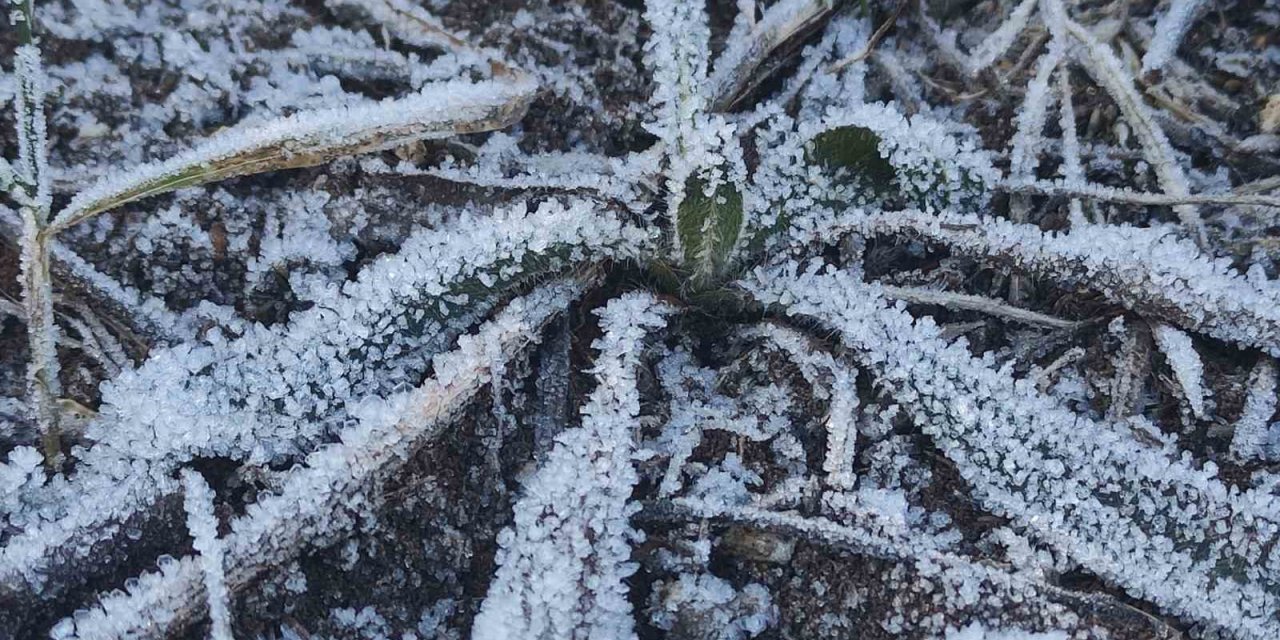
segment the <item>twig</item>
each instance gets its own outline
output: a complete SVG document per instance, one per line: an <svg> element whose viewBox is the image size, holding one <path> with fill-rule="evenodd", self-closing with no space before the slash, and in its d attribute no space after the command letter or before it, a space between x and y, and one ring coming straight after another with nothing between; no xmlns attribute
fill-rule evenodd
<svg viewBox="0 0 1280 640"><path fill-rule="evenodd" d="M901 0L890 17L873 33L863 50L831 64L828 68L828 73L837 73L850 65L861 61L869 57L887 33L895 24L903 12L909 0Z"/></svg>
<svg viewBox="0 0 1280 640"><path fill-rule="evenodd" d="M1017 307L986 297L922 288L910 288L882 285L882 292L888 297L916 304L935 305L950 308L984 313L1031 325L1070 330L1077 328L1083 323L1066 320Z"/></svg>

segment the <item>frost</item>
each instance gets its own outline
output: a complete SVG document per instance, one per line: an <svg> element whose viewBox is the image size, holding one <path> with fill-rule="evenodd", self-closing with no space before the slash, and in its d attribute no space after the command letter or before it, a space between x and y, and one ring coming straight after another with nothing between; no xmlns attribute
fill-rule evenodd
<svg viewBox="0 0 1280 640"><path fill-rule="evenodd" d="M1249 379L1247 395L1242 413L1236 424L1231 446L1232 455L1243 460L1257 459L1274 460L1280 457L1280 423L1272 422L1277 406L1277 373L1273 359L1263 356L1254 367Z"/></svg>
<svg viewBox="0 0 1280 640"><path fill-rule="evenodd" d="M105 176L77 194L50 224L53 229L66 228L100 212L142 198L179 188L262 171L311 166L339 157L387 149L409 141L442 137L458 133L499 127L522 114L533 88L529 82L486 81L477 83L452 81L428 87L415 96L372 104L296 114L283 119L260 124L246 123L213 137L197 147L165 161L136 168L121 175Z"/></svg>
<svg viewBox="0 0 1280 640"><path fill-rule="evenodd" d="M993 64L997 58L1010 48L1020 32L1025 28L1037 4L1037 0L1022 0L1004 21L972 51L966 60L969 72L974 75Z"/></svg>
<svg viewBox="0 0 1280 640"><path fill-rule="evenodd" d="M635 453L635 428L641 401L634 383L646 333L665 326L664 309L649 295L633 294L615 298L600 313L603 335L593 346L600 352L594 370L598 385L582 409L583 426L562 433L546 460L527 484L514 510L514 524L499 535L498 570L474 624L473 635L476 639L635 637L625 579L637 569L629 560L631 543L641 536L626 520L638 509L628 501L638 477L631 463Z"/></svg>
<svg viewBox="0 0 1280 640"><path fill-rule="evenodd" d="M712 370L696 366L687 350L677 350L658 363L658 376L669 401L669 417L658 440L651 445L659 452L671 455L660 485L660 494L670 494L679 490L685 463L702 440L704 431L719 430L734 434L752 441L766 441L777 435L788 423L787 413L792 403L787 391L776 386L747 386L735 397L727 396L716 388L716 373Z"/></svg>
<svg viewBox="0 0 1280 640"><path fill-rule="evenodd" d="M905 234L948 247L951 251L1003 264L1068 285L1081 285L1101 293L1131 309L1225 341L1257 347L1273 355L1280 355L1280 288L1273 281L1252 280L1231 269L1227 261L1209 258L1189 243L1159 229L1092 225L1066 233L1046 233L1033 226L976 216L911 212L878 213L853 210L834 215L820 211L813 219L797 220L790 237L800 242L837 237L841 230L856 230L865 235Z"/></svg>
<svg viewBox="0 0 1280 640"><path fill-rule="evenodd" d="M942 640L1068 640L1069 636L1065 631L1052 631L1039 633L1025 631L1020 629L1000 628L992 629L975 622L961 628L949 628Z"/></svg>
<svg viewBox="0 0 1280 640"><path fill-rule="evenodd" d="M552 273L574 255L625 256L636 250L644 235L607 217L588 214L585 203L566 205L550 201L534 209L524 204L501 209L484 219L465 218L442 230L421 232L409 239L395 256L387 256L366 268L359 279L331 292L329 302L298 314L284 327L251 326L239 338L213 333L203 344L184 344L153 354L147 364L116 379L103 389L102 419L89 430L97 445L85 453L85 462L105 468L109 459L147 459L171 465L198 453L264 461L297 454L343 419L343 406L348 399L395 388L426 367L434 353L494 303L499 283L518 278L526 264ZM181 432L163 427L174 420L185 424ZM467 299L450 299L453 292L466 292Z"/></svg>
<svg viewBox="0 0 1280 640"><path fill-rule="evenodd" d="M187 514L187 527L193 539L193 546L199 554L199 562L202 573L211 623L210 637L214 640L232 640L229 606L229 594L226 584L224 561L225 550L218 534L218 523L213 510L213 492L200 474L185 468L181 475L184 491L184 508Z"/></svg>
<svg viewBox="0 0 1280 640"><path fill-rule="evenodd" d="M1154 26L1154 36L1145 55L1142 59L1142 71L1148 73L1161 70L1175 53L1186 32L1204 5L1203 0L1170 0L1168 7Z"/></svg>
<svg viewBox="0 0 1280 640"><path fill-rule="evenodd" d="M1167 325L1160 325L1155 328L1154 335L1156 343L1164 354L1196 418L1205 418L1205 402L1208 392L1203 383L1203 365L1198 354L1194 349L1191 338L1185 333Z"/></svg>
<svg viewBox="0 0 1280 640"><path fill-rule="evenodd" d="M1229 629L1243 637L1264 638L1280 629L1275 613L1280 594L1274 575L1265 567L1277 551L1258 542L1280 525L1280 504L1273 496L1227 488L1210 465L1198 470L1167 445L1155 449L1109 425L1078 416L1036 393L1033 386L970 356L963 344L945 344L931 320L917 322L900 310L886 305L876 288L817 266L803 271L761 272L749 287L765 300L783 305L791 315L810 314L838 329L846 346L863 354L861 359L873 365L881 383L892 390L971 484L986 507L1010 516L1035 536L1130 591L1183 615ZM1242 575L1227 578L1221 567L1242 566ZM1179 545L1196 544L1196 555L1179 550Z"/></svg>
<svg viewBox="0 0 1280 640"><path fill-rule="evenodd" d="M796 363L805 379L813 385L817 396L830 398L825 423L827 434L827 449L822 468L827 474L827 483L838 492L852 489L856 480L854 472L858 399L855 386L856 370L841 363L827 353L814 350L800 334L771 324L764 324L754 333L769 340Z"/></svg>
<svg viewBox="0 0 1280 640"><path fill-rule="evenodd" d="M386 399L372 398L361 406L358 422L342 432L340 440L309 455L306 464L290 471L279 492L248 506L245 514L231 522L231 533L222 539L228 588L233 594L247 586L263 572L298 556L304 549L331 544L354 528L360 513L370 511L382 498L382 488L392 471L405 463L412 451L438 435L491 377L488 367L499 355L523 348L537 339L540 328L582 291L582 284L564 281L547 284L512 302L471 336L459 339L459 347L436 360L435 376L415 390ZM198 560L189 556L177 561L165 556L159 563L159 571L143 574L128 592L103 595L98 605L60 623L54 637L88 639L138 637L144 629L151 635L184 625L192 613L202 610L204 582Z"/></svg>
<svg viewBox="0 0 1280 640"><path fill-rule="evenodd" d="M1280 292L1268 230L1278 207L1265 117L1246 140L1278 58L1258 34L1280 22L1274 6L1235 7L1196 27L1196 52L1184 62L1174 55L1205 3L1179 0L1125 14L1059 0L1006 0L946 16L817 0L478 3L404 0L71 2L13 4L13 73L0 77L0 102L11 105L14 148L0 164L0 233L15 247L23 299L0 304L5 337L26 331L32 356L26 382L0 374L0 637L131 638L231 633L233 601L242 626L301 639L307 625L358 638L631 638L644 634L741 640L766 634L1030 639L1177 634L1256 640L1280 636L1280 493L1267 465L1280 455L1275 359L1280 356ZM314 560L335 571L413 590L403 606L380 593L366 602L309 568ZM1161 401L1171 378L1187 410L1170 413ZM278 603L313 618L280 627ZM389 557L387 533L422 557Z"/></svg>
<svg viewBox="0 0 1280 640"><path fill-rule="evenodd" d="M714 575L705 573L698 574L682 573L677 579L667 583L659 582L650 598L650 621L657 628L684 637L695 637L707 640L742 640L755 637L764 631L775 619L777 614L768 591L764 586L753 583L738 590L726 581Z"/></svg>

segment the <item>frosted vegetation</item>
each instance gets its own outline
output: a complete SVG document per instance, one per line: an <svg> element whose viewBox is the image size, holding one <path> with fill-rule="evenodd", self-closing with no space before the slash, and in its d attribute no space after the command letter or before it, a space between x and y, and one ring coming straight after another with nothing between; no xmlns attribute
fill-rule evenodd
<svg viewBox="0 0 1280 640"><path fill-rule="evenodd" d="M1271 640L1280 636L1280 446L1276 358L1280 356L1280 5L1265 3L1000 1L870 3L831 0L643 1L477 3L455 0L10 0L4 47L0 244L0 638L720 639L775 638L1197 638Z"/></svg>

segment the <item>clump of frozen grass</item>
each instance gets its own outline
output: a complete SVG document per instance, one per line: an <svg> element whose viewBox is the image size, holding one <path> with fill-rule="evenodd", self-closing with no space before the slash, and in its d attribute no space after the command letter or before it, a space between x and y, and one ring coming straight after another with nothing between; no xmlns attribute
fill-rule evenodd
<svg viewBox="0 0 1280 640"><path fill-rule="evenodd" d="M411 458L412 453L445 430L483 386L492 382L491 363L505 360L539 339L541 328L583 292L582 281L553 281L511 302L472 335L461 337L455 349L437 359L434 376L412 391L383 398L369 397L357 413L357 421L342 432L339 442L324 447L309 455L305 464L290 471L277 493L248 506L244 515L231 522L231 532L222 541L227 590L235 594L254 582L262 573L284 565L305 550L332 543L351 533L362 517L370 517L382 501L384 484ZM53 629L55 638L93 639L162 637L182 630L205 614L205 582L198 559L190 557L175 560L165 556L159 563L159 571L144 574L127 591L105 595L96 606L63 620Z"/></svg>
<svg viewBox="0 0 1280 640"><path fill-rule="evenodd" d="M58 330L54 321L50 258L53 242L60 232L94 216L127 203L174 190L245 175L321 164L336 158L384 150L411 142L505 127L525 113L535 87L527 78L507 72L504 78L475 82L459 80L435 83L408 97L368 104L302 112L269 121L235 126L172 158L104 176L77 193L59 212L52 212L47 132L44 110L45 77L34 32L33 0L20 2L10 16L20 39L15 55L16 104L19 156L15 171L6 163L1 182L11 186L10 193L21 206L23 223L21 231L23 296L30 346L29 389L42 435L46 464L54 467L62 452L57 401L62 394L56 348Z"/></svg>
<svg viewBox="0 0 1280 640"><path fill-rule="evenodd" d="M1280 501L1257 491L1240 492L1217 479L1213 463L1197 469L1168 444L1153 449L1107 424L1099 424L1066 410L1035 392L1033 386L993 367L989 356L974 359L962 344L945 344L931 320L916 321L900 309L887 306L878 290L841 273L815 266L759 272L749 286L763 301L778 304L790 315L809 315L840 331L842 342L876 370L879 383L894 391L924 430L953 461L987 507L1014 518L1033 535L1068 554L1098 574L1114 579L1135 595L1152 600L1187 617L1227 629L1243 637L1263 638L1280 628L1275 612L1280 599L1280 585L1268 567L1280 556L1263 541L1280 526Z"/></svg>

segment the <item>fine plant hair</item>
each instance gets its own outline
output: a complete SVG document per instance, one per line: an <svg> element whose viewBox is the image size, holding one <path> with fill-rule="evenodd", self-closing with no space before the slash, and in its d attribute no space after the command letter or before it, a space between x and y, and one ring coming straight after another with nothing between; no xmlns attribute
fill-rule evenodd
<svg viewBox="0 0 1280 640"><path fill-rule="evenodd" d="M1242 50L1280 16L1273 6L1225 7L1209 22L1198 0L1118 9L1052 0L1001 0L991 12L955 12L936 3L855 3L826 0L462 3L397 0L15 1L11 4L13 149L0 163L0 262L14 277L0 293L0 345L0 371L24 372L0 397L0 636L87 639L188 637L574 639L814 637L1004 638L1177 637L1270 640L1280 635L1280 444L1276 358L1280 358L1280 262L1271 227L1280 208L1269 120L1243 122L1260 86L1280 73L1273 56ZM1259 80L1218 87L1243 68Z"/></svg>

